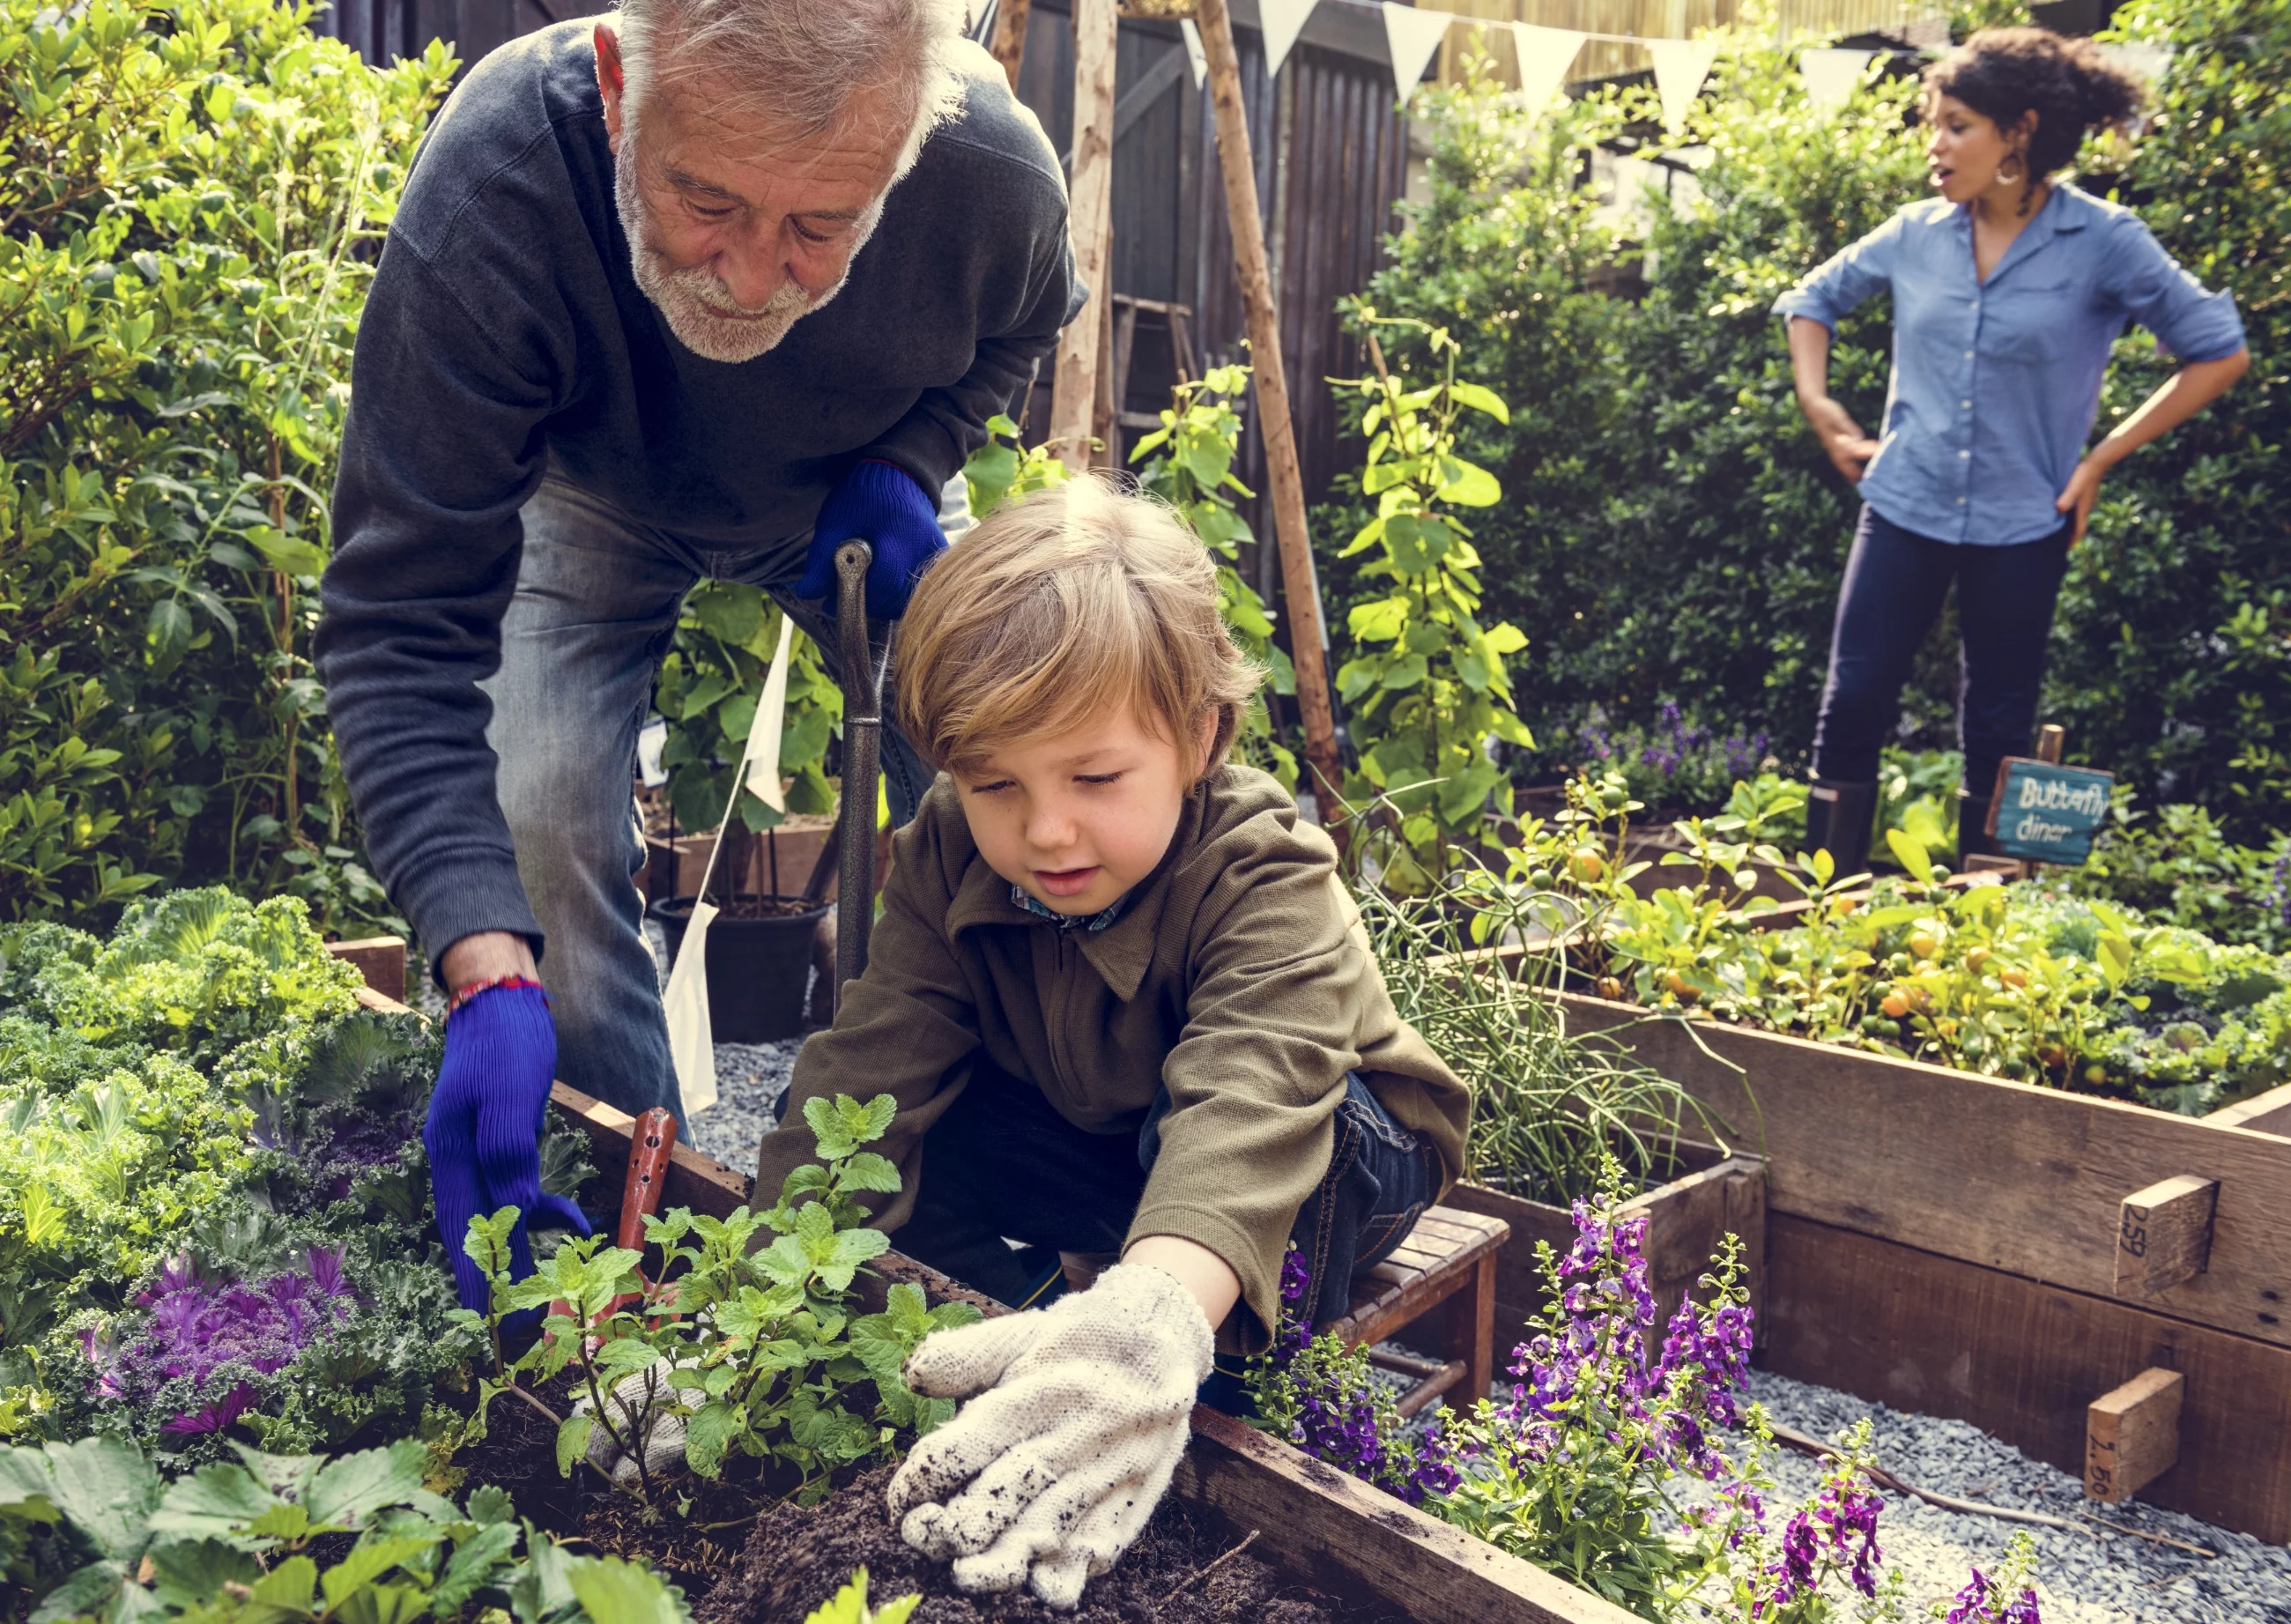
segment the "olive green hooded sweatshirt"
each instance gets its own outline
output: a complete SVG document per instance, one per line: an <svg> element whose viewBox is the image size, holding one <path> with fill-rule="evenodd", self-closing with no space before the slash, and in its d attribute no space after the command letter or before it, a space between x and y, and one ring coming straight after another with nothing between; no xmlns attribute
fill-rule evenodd
<svg viewBox="0 0 2291 1624"><path fill-rule="evenodd" d="M1280 1266L1296 1214L1326 1172L1347 1071L1357 1071L1398 1124L1426 1136L1443 1159L1443 1193L1460 1171L1469 1105L1467 1089L1394 1009L1323 832L1300 819L1290 796L1263 772L1228 764L1191 792L1168 854L1102 930L1067 929L1022 909L974 846L953 784L943 776L898 837L865 975L846 986L833 1027L811 1038L797 1058L784 1125L761 1140L757 1199L775 1200L787 1174L816 1154L801 1107L811 1097L894 1096L899 1113L880 1149L899 1167L904 1188L880 1208L876 1226L892 1233L912 1214L925 1133L962 1091L976 1056L1037 1087L1064 1118L1086 1131L1134 1134L1162 1087L1172 1102L1129 1239L1174 1234L1204 1245L1235 1272L1255 1324L1233 1327L1244 1347L1261 1347L1276 1319Z"/></svg>

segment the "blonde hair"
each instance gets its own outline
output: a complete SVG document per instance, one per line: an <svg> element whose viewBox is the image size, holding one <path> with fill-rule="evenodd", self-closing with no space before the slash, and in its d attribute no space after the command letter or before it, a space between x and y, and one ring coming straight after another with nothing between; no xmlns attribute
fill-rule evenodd
<svg viewBox="0 0 2291 1624"><path fill-rule="evenodd" d="M1263 672L1237 649L1220 615L1215 565L1204 546L1170 507L1085 475L1001 506L945 554L919 584L899 632L896 720L911 744L939 768L975 772L1002 745L1069 732L1115 705L1128 706L1148 730L1185 746L1211 713L1218 722L1206 772L1220 767Z"/></svg>

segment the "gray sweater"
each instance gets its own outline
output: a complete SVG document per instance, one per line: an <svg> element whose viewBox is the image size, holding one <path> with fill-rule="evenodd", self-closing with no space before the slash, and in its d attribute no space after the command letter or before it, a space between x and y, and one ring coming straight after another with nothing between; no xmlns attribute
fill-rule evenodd
<svg viewBox="0 0 2291 1624"><path fill-rule="evenodd" d="M360 321L317 649L335 736L375 868L432 957L470 933L501 929L540 939L494 792L495 760L484 738L491 706L475 685L499 667L499 624L518 574L521 508L547 470L706 550L743 554L792 582L821 501L857 459L894 462L936 493L985 437L985 420L1008 408L1084 298L1071 261L1063 181L1048 141L982 52L962 114L932 134L833 303L800 320L775 350L741 366L706 361L681 347L635 284L618 214L588 20L555 25L494 52L455 90L418 155Z"/></svg>

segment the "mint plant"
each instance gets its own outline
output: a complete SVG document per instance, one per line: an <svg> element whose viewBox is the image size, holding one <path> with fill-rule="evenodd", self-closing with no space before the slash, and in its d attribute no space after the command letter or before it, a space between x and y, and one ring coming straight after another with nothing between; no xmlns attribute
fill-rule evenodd
<svg viewBox="0 0 2291 1624"><path fill-rule="evenodd" d="M898 1377L906 1356L932 1331L977 1320L969 1305L928 1306L913 1285L894 1285L883 1312L854 1316L855 1280L862 1267L889 1248L888 1236L866 1226L861 1196L899 1190L895 1165L866 1146L882 1138L895 1112L887 1094L863 1105L848 1096L805 1103L821 1160L792 1171L774 1207L715 1218L680 1209L647 1220L645 1241L661 1258L652 1276L641 1272L642 1252L568 1238L523 1282L508 1279L515 1208L473 1218L464 1248L493 1282L491 1310L462 1323L482 1325L494 1350L494 1373L481 1385L478 1419L504 1393L546 1411L557 1426L559 1468L568 1475L600 1434L645 1501L662 1498L656 1458L680 1441L681 1465L710 1479L744 1456L794 1475L793 1496L807 1504L824 1497L839 1466L888 1456L899 1434L924 1434L953 1415L952 1403L914 1395ZM514 1360L506 1357L503 1323L510 1314L548 1309L540 1339ZM559 1416L541 1395L561 1387L580 1402Z"/></svg>

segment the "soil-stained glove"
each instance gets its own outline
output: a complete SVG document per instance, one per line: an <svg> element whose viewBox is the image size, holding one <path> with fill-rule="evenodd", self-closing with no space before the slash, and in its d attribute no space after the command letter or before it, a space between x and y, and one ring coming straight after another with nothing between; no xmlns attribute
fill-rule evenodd
<svg viewBox="0 0 2291 1624"><path fill-rule="evenodd" d="M686 1462L687 1419L671 1409L679 1400L669 1380L671 1363L664 1356L649 1368L624 1376L607 1395L606 1414L610 1425L593 1425L583 1451L588 1460L622 1484L635 1484L639 1476L636 1459L624 1453L620 1444L636 1439L646 1475L654 1476L682 1471ZM590 1414L593 1407L585 1395L574 1403L572 1414ZM686 1369L696 1365L697 1360L686 1360Z"/></svg>
<svg viewBox="0 0 2291 1624"><path fill-rule="evenodd" d="M872 460L856 463L821 505L808 552L806 573L793 591L800 599L832 599L838 589L834 553L843 543L856 538L871 543L873 559L866 581L866 612L873 619L896 619L904 614L916 581L948 544L939 525L937 498L896 464Z"/></svg>
<svg viewBox="0 0 2291 1624"><path fill-rule="evenodd" d="M906 1542L937 1560L951 1560L957 1588L974 1592L1008 1590L1025 1580L1046 1606L1073 1609L1087 1580L1105 1572L1134 1540L1162 1496L1186 1445L1194 1393L1211 1368L1212 1331L1197 1300L1169 1274L1147 1266L1115 1266L1089 1290L1040 1309L932 1333L906 1362L905 1380L919 1394L970 1399L955 1419L920 1441L892 1481L886 1499Z"/></svg>
<svg viewBox="0 0 2291 1624"><path fill-rule="evenodd" d="M557 1043L545 993L537 984L519 980L484 988L446 1019L443 1063L430 1099L424 1130L439 1232L454 1270L462 1306L482 1313L489 1305L489 1290L484 1274L463 1249L470 1218L514 1204L524 1216L512 1235L513 1278L533 1273L526 1223L537 1215L570 1226L584 1237L591 1232L584 1216L570 1200L541 1191L538 1144L549 1100Z"/></svg>

